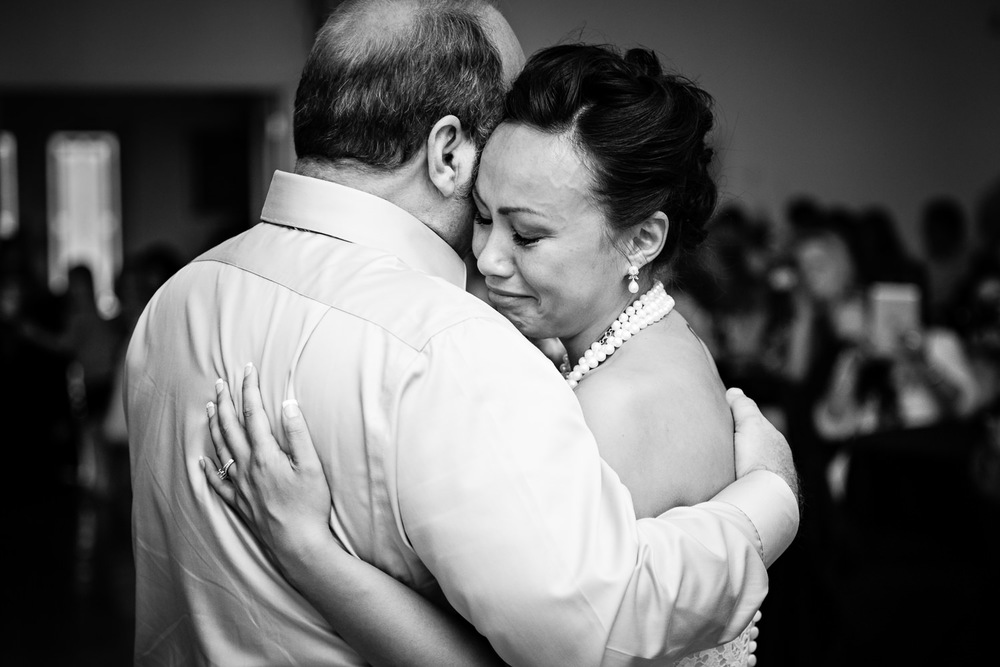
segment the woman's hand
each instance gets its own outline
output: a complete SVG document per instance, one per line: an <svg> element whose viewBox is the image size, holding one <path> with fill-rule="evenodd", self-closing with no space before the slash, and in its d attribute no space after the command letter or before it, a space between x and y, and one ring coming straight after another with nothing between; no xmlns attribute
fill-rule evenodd
<svg viewBox="0 0 1000 667"><path fill-rule="evenodd" d="M294 400L283 403L282 420L289 447L286 453L272 435L268 419L263 409L256 370L248 363L243 383L243 409L246 427L240 425L229 389L221 379L217 381L217 404L207 404L211 436L223 468L218 470L207 458L201 461L208 483L250 527L286 577L342 637L372 665L435 665L491 666L503 664L484 637L450 610L439 608L396 579L344 551L329 529L331 492L303 418Z"/></svg>
<svg viewBox="0 0 1000 667"><path fill-rule="evenodd" d="M297 563L305 551L314 548L327 548L332 539L328 524L331 507L331 491L297 402L290 400L283 403L282 422L290 450L284 451L272 435L269 420L263 409L257 372L252 364L247 364L243 384L243 407L245 427L239 422L228 385L221 379L216 382L217 404L210 402L207 407L211 436L223 471L206 459L201 461L208 483L228 505L236 511L283 570L290 561Z"/></svg>

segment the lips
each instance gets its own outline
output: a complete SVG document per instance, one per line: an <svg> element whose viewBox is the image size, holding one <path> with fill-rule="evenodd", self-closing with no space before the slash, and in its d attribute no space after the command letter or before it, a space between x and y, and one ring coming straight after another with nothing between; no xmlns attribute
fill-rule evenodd
<svg viewBox="0 0 1000 667"><path fill-rule="evenodd" d="M525 299L530 298L525 295L498 289L487 286L489 301L495 306L499 308L513 305Z"/></svg>

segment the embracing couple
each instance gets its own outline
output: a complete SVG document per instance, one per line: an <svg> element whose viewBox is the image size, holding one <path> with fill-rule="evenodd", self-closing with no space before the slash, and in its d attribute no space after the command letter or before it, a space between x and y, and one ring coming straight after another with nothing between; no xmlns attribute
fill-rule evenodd
<svg viewBox="0 0 1000 667"><path fill-rule="evenodd" d="M710 355L674 307L668 291L676 261L700 242L716 200L706 136L713 122L709 96L685 78L663 72L653 53L580 45L553 46L527 60L502 14L484 0L374 0L343 3L321 29L302 73L295 108L296 173L275 173L258 226L207 252L175 275L148 304L128 349L126 404L132 462L134 551L137 574L136 664L161 665L434 665L749 664L755 615L767 591L767 567L788 547L798 527L796 478L787 444L740 391L723 389ZM464 290L469 248L484 279L489 305ZM558 338L567 352L562 375L534 342Z"/></svg>

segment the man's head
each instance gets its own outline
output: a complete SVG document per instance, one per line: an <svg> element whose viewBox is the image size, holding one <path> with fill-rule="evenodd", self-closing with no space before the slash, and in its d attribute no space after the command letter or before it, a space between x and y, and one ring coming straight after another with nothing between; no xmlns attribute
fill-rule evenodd
<svg viewBox="0 0 1000 667"><path fill-rule="evenodd" d="M499 119L504 95L524 59L518 43L505 19L485 0L357 0L341 4L320 30L303 71L296 96L294 138L298 158L297 171L311 176L325 172L364 174L370 182L392 182L390 193L374 185L375 192L405 207L457 247L466 243L472 208L467 198L478 154Z"/></svg>

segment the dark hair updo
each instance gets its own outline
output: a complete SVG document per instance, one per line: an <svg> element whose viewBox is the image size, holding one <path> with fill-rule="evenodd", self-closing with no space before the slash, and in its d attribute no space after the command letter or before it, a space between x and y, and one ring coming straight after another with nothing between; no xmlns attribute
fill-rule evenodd
<svg viewBox="0 0 1000 667"><path fill-rule="evenodd" d="M709 169L713 154L705 139L713 124L712 99L709 94L681 75L664 73L653 51L631 48L623 57L615 48L601 45L565 44L540 50L529 59L506 99L504 120L521 123L547 133L569 132L595 178L594 193L598 204L602 206L612 231L626 229L660 210L669 217L669 230L664 248L651 267L656 273L670 265L675 256L691 254L705 238L705 227L716 206L717 189Z"/></svg>

